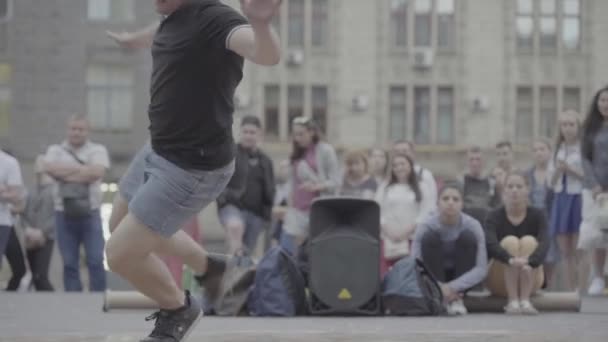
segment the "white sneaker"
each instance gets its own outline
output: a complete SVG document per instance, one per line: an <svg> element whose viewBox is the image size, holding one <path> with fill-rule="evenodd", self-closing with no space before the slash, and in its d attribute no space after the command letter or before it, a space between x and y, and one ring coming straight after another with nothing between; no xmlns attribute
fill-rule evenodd
<svg viewBox="0 0 608 342"><path fill-rule="evenodd" d="M454 306L454 302L450 302L452 303L446 303L445 306L446 311L448 316L454 316L458 315Z"/></svg>
<svg viewBox="0 0 608 342"><path fill-rule="evenodd" d="M528 315L538 315L539 313L537 309L533 306L529 300L525 300L520 302L520 307L521 313Z"/></svg>
<svg viewBox="0 0 608 342"><path fill-rule="evenodd" d="M518 315L522 313L520 303L519 301L510 301L504 308L505 313L509 315Z"/></svg>
<svg viewBox="0 0 608 342"><path fill-rule="evenodd" d="M452 309L455 313L457 315L465 315L469 312L468 311L463 302L460 298L459 300L454 301L452 304Z"/></svg>
<svg viewBox="0 0 608 342"><path fill-rule="evenodd" d="M591 296L600 296L604 294L605 288L606 286L604 278L600 277L594 277L592 281L588 290L588 294Z"/></svg>

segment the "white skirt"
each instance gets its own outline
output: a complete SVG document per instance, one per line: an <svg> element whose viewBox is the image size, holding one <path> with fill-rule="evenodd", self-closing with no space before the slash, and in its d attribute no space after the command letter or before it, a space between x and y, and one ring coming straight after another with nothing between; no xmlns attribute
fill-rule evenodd
<svg viewBox="0 0 608 342"><path fill-rule="evenodd" d="M592 250L598 248L608 248L608 230L602 230L598 222L598 218L601 209L597 201L593 199L592 190L584 189L582 193L582 223L581 223L577 248L583 250Z"/></svg>

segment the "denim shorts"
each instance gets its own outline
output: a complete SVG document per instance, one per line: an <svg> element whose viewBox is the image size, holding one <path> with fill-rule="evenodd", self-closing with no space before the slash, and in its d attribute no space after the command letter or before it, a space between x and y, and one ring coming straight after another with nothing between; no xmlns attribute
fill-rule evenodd
<svg viewBox="0 0 608 342"><path fill-rule="evenodd" d="M215 170L186 170L176 165L154 152L148 142L137 154L120 182L119 189L121 195L129 204L129 212L149 228L165 237L170 237L184 226L191 219L217 198L224 189L231 178L234 171L234 161L225 166Z"/></svg>

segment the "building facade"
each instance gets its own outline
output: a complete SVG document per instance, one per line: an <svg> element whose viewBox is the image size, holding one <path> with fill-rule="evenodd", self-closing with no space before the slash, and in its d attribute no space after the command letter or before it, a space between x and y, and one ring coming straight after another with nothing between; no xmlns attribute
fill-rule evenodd
<svg viewBox="0 0 608 342"><path fill-rule="evenodd" d="M284 56L280 65L270 68L246 64L245 78L238 90L236 117L248 113L259 114L266 128L266 147L277 156L283 156L289 148L290 119L299 115L313 116L320 123L328 140L341 147L384 145L396 139L411 139L418 145L421 156L438 168L448 161L433 156L452 153L471 143L491 148L497 140L508 139L525 145L538 136L553 136L556 126L556 113L567 108L584 112L594 91L608 82L608 69L602 64L608 52L606 41L608 1L594 0L286 0L274 22L284 48ZM147 139L147 110L150 61L149 51L124 51L105 36L105 30L128 30L144 26L157 18L150 0L0 0L0 144L9 148L23 160L32 160L50 144L64 139L66 117L74 113L87 113L91 119L94 139L108 146L114 166L107 178L115 180L121 175L133 154ZM238 6L238 0L229 0L230 5Z"/></svg>

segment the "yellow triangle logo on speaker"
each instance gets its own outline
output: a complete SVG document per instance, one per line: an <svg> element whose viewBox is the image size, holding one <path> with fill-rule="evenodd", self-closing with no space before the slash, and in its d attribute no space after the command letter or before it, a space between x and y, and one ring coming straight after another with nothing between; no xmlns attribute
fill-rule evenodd
<svg viewBox="0 0 608 342"><path fill-rule="evenodd" d="M348 289L344 288L343 288L338 295L338 299L343 300L348 300L352 299L352 296Z"/></svg>

